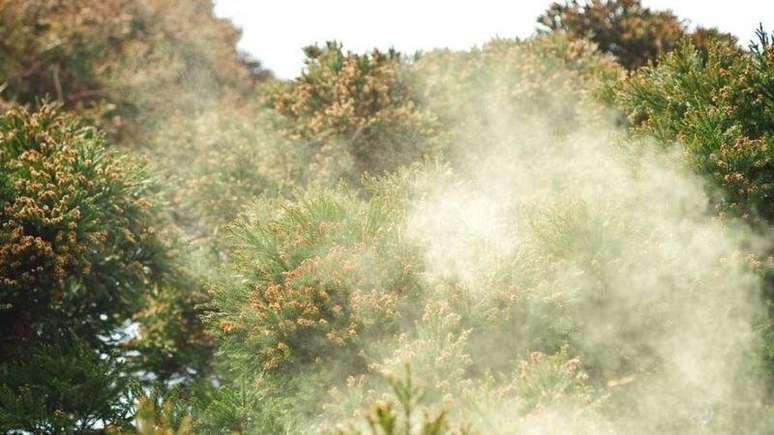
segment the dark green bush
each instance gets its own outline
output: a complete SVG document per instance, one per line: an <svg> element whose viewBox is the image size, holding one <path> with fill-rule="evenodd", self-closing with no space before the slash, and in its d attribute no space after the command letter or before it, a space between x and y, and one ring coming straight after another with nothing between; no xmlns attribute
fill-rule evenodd
<svg viewBox="0 0 774 435"><path fill-rule="evenodd" d="M9 428L23 421L27 430L42 431L56 419L60 428L78 424L97 410L115 406L115 397L108 393L114 386L106 380L100 385L107 392L95 392L92 384L80 386L95 375L91 373L68 377L65 370L60 378L23 376L41 365L67 364L74 357L68 352L56 352L56 347L84 349L76 353L96 368L116 370L116 335L140 307L147 291L162 280L169 270L166 248L155 227L157 214L153 204L151 186L141 165L123 156L106 151L103 137L93 129L80 126L76 120L46 104L35 113L16 107L0 116L0 337L0 363L3 373L4 400L0 407L13 406L4 401L15 394L24 396L33 390L38 414L35 419L11 420ZM96 403L81 396L86 394L105 399L103 403ZM45 360L35 356L45 347L50 355ZM99 354L109 358L100 362ZM49 376L58 373L52 369Z"/></svg>
<svg viewBox="0 0 774 435"><path fill-rule="evenodd" d="M42 344L34 349L27 348L26 360L4 361L0 366L0 375L3 380L0 384L0 430L6 433L13 430L23 429L36 433L91 433L98 424L108 424L114 427L129 427L133 411L132 401L135 388L130 379L116 366L114 358L103 358L90 347L78 342L64 344Z"/></svg>
<svg viewBox="0 0 774 435"><path fill-rule="evenodd" d="M72 333L97 345L104 341L97 337L118 327L136 310L144 290L160 277L166 267L166 253L153 225L154 213L150 197L150 185L139 164L121 156L105 151L102 136L95 129L81 127L72 117L58 113L52 106L44 106L33 114L23 109L12 110L0 117L2 148L0 152L0 179L2 207L2 246L0 250L0 275L2 279L4 315L2 325L2 337L14 337L3 344L3 355L14 353L26 343L41 339L67 338Z"/></svg>

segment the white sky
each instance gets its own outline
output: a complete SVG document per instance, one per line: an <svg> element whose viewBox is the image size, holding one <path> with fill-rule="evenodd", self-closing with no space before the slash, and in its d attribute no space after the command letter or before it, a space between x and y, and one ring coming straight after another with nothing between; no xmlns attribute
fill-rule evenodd
<svg viewBox="0 0 774 435"><path fill-rule="evenodd" d="M215 12L220 16L229 18L244 32L239 47L252 54L280 78L292 78L298 75L303 64L302 47L332 39L340 40L348 51L361 52L377 47L384 49L393 47L406 54L441 47L464 49L484 43L495 36L508 37L525 37L533 33L537 25L536 18L545 10L552 0L302 0L216 0ZM691 24L712 27L735 34L746 47L760 21L768 31L774 29L774 0L643 0L643 5L656 9L671 9L678 17L689 20Z"/></svg>

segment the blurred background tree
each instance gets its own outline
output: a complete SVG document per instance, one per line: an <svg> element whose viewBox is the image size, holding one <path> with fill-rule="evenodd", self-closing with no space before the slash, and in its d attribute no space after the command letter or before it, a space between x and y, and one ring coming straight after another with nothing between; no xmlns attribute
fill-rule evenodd
<svg viewBox="0 0 774 435"><path fill-rule="evenodd" d="M688 38L702 50L710 40L719 40L732 46L736 44L736 38L732 35L713 29L697 28L694 32L689 31L684 21L679 19L670 11L654 11L642 5L640 0L594 0L581 2L577 0L572 0L562 3L554 2L537 21L544 27L544 31L569 33L573 38L588 38L595 42L602 51L614 55L625 68L634 70L650 62L655 62L661 54L666 53L676 48L682 39Z"/></svg>
<svg viewBox="0 0 774 435"><path fill-rule="evenodd" d="M239 33L230 23L213 16L211 0L176 2L165 0L74 0L39 0L31 1L13 0L0 3L0 82L5 84L4 98L26 105L47 96L93 120L122 144L138 145L149 138L142 135L178 110L190 114L206 109L209 103L232 94L250 93L255 82L271 76L257 61L236 50Z"/></svg>

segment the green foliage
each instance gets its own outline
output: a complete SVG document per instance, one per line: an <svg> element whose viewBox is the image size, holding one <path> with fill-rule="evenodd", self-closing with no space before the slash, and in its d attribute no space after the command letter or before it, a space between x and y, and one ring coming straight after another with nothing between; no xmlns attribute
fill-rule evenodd
<svg viewBox="0 0 774 435"><path fill-rule="evenodd" d="M131 422L132 408L131 404L133 389L129 380L115 365L115 359L105 358L88 346L76 342L72 344L43 344L25 354L23 360L5 361L0 365L0 376L4 380L0 384L0 432L9 433L14 430L24 429L36 433L91 433L96 424L109 424L115 427L127 427Z"/></svg>
<svg viewBox="0 0 774 435"><path fill-rule="evenodd" d="M138 164L124 157L105 151L102 137L93 129L81 127L70 117L60 114L51 106L45 106L32 114L23 109L10 110L0 117L0 171L2 231L0 235L0 274L3 290L2 353L5 358L24 352L25 345L39 341L41 336L54 342L74 335L102 349L105 341L97 335L108 335L126 320L138 307L144 291L158 281L167 268L165 248L154 227L155 213L150 201L151 187Z"/></svg>
<svg viewBox="0 0 774 435"><path fill-rule="evenodd" d="M149 218L166 239L194 237L203 241L191 249L180 242L170 254L176 257L170 274L148 269L154 276L126 287L132 290L132 297L112 297L123 322L129 315L140 324L140 337L126 343L132 370L150 371L161 379L191 379L209 373L210 342L201 328L199 303L207 301L199 283L219 261L219 246L209 246L210 237L235 216L244 201L265 190L278 190L276 165L266 157L269 152L255 152L266 141L253 134L261 128L244 122L255 113L246 103L256 84L271 77L257 61L236 51L239 32L227 21L215 17L211 0L196 0L182 3L168 0L51 0L13 1L0 3L0 87L3 97L13 103L34 107L42 97L54 99L65 109L77 113L83 122L99 126L114 143L146 154L152 171L165 179L158 185L173 208L172 221L159 213ZM80 239L71 243L90 255L102 256L111 263L107 274L137 274L133 268L144 266L143 261L122 263L121 256L95 250ZM154 255L149 246L137 251L143 256ZM78 186L73 186L72 202L77 203ZM200 256L190 262L192 250ZM107 326L116 327L111 315ZM115 224L118 232L122 224L119 219ZM21 327L25 323L9 319ZM101 196L111 201L109 193Z"/></svg>
<svg viewBox="0 0 774 435"><path fill-rule="evenodd" d="M276 131L279 116L260 106L260 101L238 105L224 103L197 117L181 116L172 118L155 136L155 142L166 145L154 152L154 166L164 175L170 188L165 190L174 213L175 220L192 238L219 243L219 237L212 237L222 233L230 222L236 218L242 208L262 194L271 195L288 191L306 175L306 159L302 152L282 138Z"/></svg>
<svg viewBox="0 0 774 435"><path fill-rule="evenodd" d="M284 433L286 429L278 420L287 404L279 400L268 407L265 392L255 386L236 381L216 386L208 383L201 383L190 387L178 386L160 389L152 388L137 395L135 401L135 427L109 427L107 433L119 435L127 434L150 435L183 435L199 433L216 434Z"/></svg>
<svg viewBox="0 0 774 435"><path fill-rule="evenodd" d="M538 352L531 353L528 360L521 362L518 371L509 387L513 389L513 393L523 399L521 411L526 413L535 408L545 406L551 403L560 403L565 405L572 401L578 401L581 405L592 401L592 389L586 382L589 376L580 368L580 360L576 358L569 358L564 349L556 354L548 355Z"/></svg>
<svg viewBox="0 0 774 435"><path fill-rule="evenodd" d="M633 70L657 60L659 56L677 48L682 39L688 38L701 49L713 41L721 41L731 47L735 46L736 40L732 35L712 29L699 28L692 34L688 33L684 23L669 11L654 11L642 5L640 0L595 0L580 2L576 0L572 0L561 3L554 2L537 21L551 32L564 32L575 38L588 38L597 44L602 51L614 55L625 68Z"/></svg>
<svg viewBox="0 0 774 435"><path fill-rule="evenodd" d="M221 284L212 291L216 311L210 318L213 332L227 351L226 357L245 361L251 367L268 371L287 370L311 364L320 364L331 358L356 364L358 343L393 329L398 322L411 316L412 310L409 303L417 288L417 254L403 244L397 222L399 210L394 209L379 196L365 202L344 191L312 191L292 201L266 201L236 222L233 228L234 240L230 255L233 259L234 282Z"/></svg>
<svg viewBox="0 0 774 435"><path fill-rule="evenodd" d="M122 432L119 430L109 431L110 434L136 433L138 435L188 435L193 434L191 419L190 415L183 415L174 407L174 401L181 399L170 394L163 405L159 406L154 397L143 395L137 401L137 409L135 417L136 425L136 431L128 432Z"/></svg>
<svg viewBox="0 0 774 435"><path fill-rule="evenodd" d="M507 427L514 430L519 427L515 421L543 408L551 406L567 406L572 403L582 407L590 404L594 398L593 388L587 384L588 375L581 370L579 359L569 359L564 350L550 356L534 351L526 361L521 361L517 369L510 379L504 378L499 386L481 385L485 389L494 390L495 400L509 404L507 425L497 426L495 421L483 421L483 426L495 431ZM391 375L386 378L391 394L383 399L372 401L363 421L339 425L332 433L343 435L367 434L380 435L412 435L469 434L478 433L469 422L461 424L452 420L448 410L431 411L426 388L419 386L413 378L410 366L406 364L402 376ZM479 396L470 390L462 392L474 410L493 398Z"/></svg>
<svg viewBox="0 0 774 435"><path fill-rule="evenodd" d="M149 402L143 401L139 406L137 421L137 433L141 435L184 435L193 434L190 428L190 418L176 428L172 427L164 415L157 424L151 419L151 415L156 411L145 403Z"/></svg>
<svg viewBox="0 0 774 435"><path fill-rule="evenodd" d="M392 50L385 53L378 50L362 55L344 52L341 45L335 42L328 42L324 48L313 46L304 49L307 57L305 70L299 78L284 86L279 86L270 100L272 107L287 118L286 137L303 141L311 148L312 163L319 166L320 176L336 179L342 176L349 177L350 181L358 181L363 172L380 173L414 161L434 152L432 140L436 128L433 116L422 108L414 94L412 85L414 78L408 64L400 54Z"/></svg>
<svg viewBox="0 0 774 435"><path fill-rule="evenodd" d="M774 113L774 72L774 50L768 40L768 36L761 30L759 34L760 42L747 54L720 44L713 46L705 58L693 47L686 45L664 57L657 67L644 68L622 86L618 97L637 133L651 135L666 145L676 141L685 146L687 159L699 173L704 174L723 190L717 204L721 212L744 217L753 222L762 220L769 222L774 218L774 211L770 197L774 186L772 177Z"/></svg>
<svg viewBox="0 0 774 435"><path fill-rule="evenodd" d="M202 305L206 303L208 299L200 279L176 264L172 273L165 277L164 282L145 290L142 307L132 316L132 320L137 323L139 335L122 345L128 352L127 358L129 367L146 375L151 375L159 382L191 382L205 377L211 374L210 360L213 344L211 338L206 333L201 317L203 313ZM181 251L170 251L170 255L181 254Z"/></svg>
<svg viewBox="0 0 774 435"><path fill-rule="evenodd" d="M621 78L622 69L587 42L571 40L561 35L547 35L527 41L498 40L471 52L434 51L416 60L414 90L441 128L434 139L447 146L448 165L417 167L361 184L367 189L311 190L290 200L263 198L234 223L228 265L213 287L213 313L207 318L220 352L224 379L261 393L261 408L277 418L266 424L289 431L321 428L363 417L351 429L376 433L404 431L406 419L394 405L377 406L367 417L359 411L363 402L380 403L389 388L381 378L410 362L417 376L427 383L427 396L454 418L483 428L528 426L524 421L544 419L547 411L561 409L594 432L615 419L596 415L616 412L603 397L642 390L640 386L618 388L649 376L659 379L674 373L673 337L727 320L728 311L749 312L745 302L729 295L748 288L750 277L733 259L720 259L725 245L695 253L695 262L677 262L671 249L717 229L709 223L683 229L681 222L701 205L701 189L687 182L668 195L658 188L657 181L675 176L670 158L649 156L617 141L606 123L611 116L595 99L610 97L610 87ZM681 394L681 400L692 401L680 418L647 415L653 404L631 405L633 422L649 421L690 430L702 405ZM752 354L724 354L730 368ZM704 391L705 387L677 379L684 392ZM693 336L692 347L703 353L711 343ZM664 203L644 204L642 199L659 197ZM726 422L731 410L717 419Z"/></svg>
<svg viewBox="0 0 774 435"><path fill-rule="evenodd" d="M294 423L283 420L292 405L290 397L266 390L259 379L255 382L247 382L239 380L233 380L217 387L206 388L197 394L192 401L192 415L194 419L196 433L241 433L245 434L262 433L278 433L289 432Z"/></svg>
<svg viewBox="0 0 774 435"><path fill-rule="evenodd" d="M28 419L22 413L12 424L28 424L27 430L44 430L51 425L109 423L127 408L125 368L119 368L117 340L123 340L122 331L152 294L164 300L175 294L195 294L190 280L180 274L169 256L173 253L158 228L163 219L154 203L155 192L140 163L106 149L103 137L94 129L82 126L73 118L46 104L34 113L18 107L0 115L0 247L0 304L3 314L0 324L2 370L9 372L3 384L7 395L34 396L38 404L30 409L37 417ZM171 350L153 341L156 334L151 333L142 347L142 370L156 368L159 376L169 377L174 372L184 372L185 363L169 366L170 355L156 360L151 354ZM183 344L170 351L190 349ZM48 360L40 356L43 351L51 354ZM192 314L188 321L199 322Z"/></svg>

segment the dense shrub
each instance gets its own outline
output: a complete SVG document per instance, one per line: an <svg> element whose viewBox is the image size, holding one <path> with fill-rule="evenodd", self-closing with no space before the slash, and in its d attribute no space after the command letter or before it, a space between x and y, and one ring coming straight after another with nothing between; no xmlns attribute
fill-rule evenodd
<svg viewBox="0 0 774 435"><path fill-rule="evenodd" d="M212 328L231 358L260 370L288 372L309 365L319 365L331 359L357 365L359 343L393 330L414 312L409 303L417 294L417 254L401 243L396 213L400 213L377 197L365 202L347 192L306 193L295 201L268 201L238 220L234 227L233 257L235 282L215 288L213 296L217 310L211 317Z"/></svg>
<svg viewBox="0 0 774 435"><path fill-rule="evenodd" d="M644 68L622 85L618 99L627 113L636 132L645 135L651 135L667 146L675 141L685 146L686 157L698 172L709 177L723 191L718 203L720 211L748 218L752 223L761 219L768 222L774 219L771 197L774 179L772 178L774 113L774 96L771 91L774 87L774 51L767 35L760 31L760 42L751 52L743 53L724 45L714 45L705 58L691 45L684 45L677 51L665 56L657 67Z"/></svg>
<svg viewBox="0 0 774 435"><path fill-rule="evenodd" d="M137 327L137 335L124 343L122 347L126 349L128 368L141 375L143 379L157 385L169 382L189 384L212 374L211 360L213 344L211 338L206 333L201 317L204 311L202 305L209 301L199 274L190 270L191 266L185 266L185 262L190 261L192 253L179 249L170 251L168 254L183 257L173 263L173 270L165 276L161 282L144 290L142 307L131 317Z"/></svg>
<svg viewBox="0 0 774 435"><path fill-rule="evenodd" d="M396 51L382 52L378 50L362 55L344 52L340 44L328 42L325 47L312 46L305 49L307 57L305 69L300 77L276 91L270 102L277 111L288 118L287 136L292 139L306 141L311 149L313 159L322 174L334 179L345 175L357 182L362 172L380 173L410 162L433 152L434 118L418 104L412 85L413 78L406 60Z"/></svg>
<svg viewBox="0 0 774 435"><path fill-rule="evenodd" d="M39 420L25 420L27 430L44 430L49 415L76 425L89 416L92 408L113 406L104 393L97 392L107 403L84 402L79 384L93 375L64 376L54 383L51 379L24 377L19 370L29 371L44 360L32 356L43 346L83 347L80 357L92 356L92 361L83 367L113 365L99 362L98 354L115 356L115 335L141 305L145 292L161 281L168 270L167 250L156 231L157 214L151 201L151 186L138 163L107 151L102 136L95 129L81 127L73 118L59 113L50 105L31 113L18 107L0 116L0 269L2 320L0 324L2 367L6 398L11 393L23 395L35 390L35 400L45 404ZM52 351L53 365L60 357L65 361L73 355ZM61 396L48 393L44 385L55 385ZM23 378L31 384L18 384ZM110 382L100 385L109 390Z"/></svg>
<svg viewBox="0 0 774 435"><path fill-rule="evenodd" d="M222 405L249 398L254 404L250 421L242 420L236 427L254 427L253 431L303 430L307 418L320 410L321 404L313 399L347 375L366 371L368 360L363 353L365 346L397 332L402 324L419 315L417 305L421 262L416 251L401 238L400 209L393 206L385 195L376 194L367 202L350 191L338 189L298 193L291 199L264 199L252 206L233 224L229 264L213 286L212 293L213 312L208 316L211 332L219 344L221 373L231 386L210 395L210 404L204 407L202 414L216 416L223 421L239 422L235 414L245 417L248 413Z"/></svg>
<svg viewBox="0 0 774 435"><path fill-rule="evenodd" d="M116 364L115 358L103 358L89 346L76 342L56 344L40 344L32 351L29 347L23 359L5 360L0 366L0 374L3 380L0 384L0 429L5 433L17 433L22 429L35 433L92 433L98 423L117 427L130 427L133 410L132 402L135 392L131 381Z"/></svg>
<svg viewBox="0 0 774 435"><path fill-rule="evenodd" d="M513 182L506 174L490 174L487 182L430 168L399 173L372 186L372 197L389 199L384 209L344 193L307 194L294 201L264 202L236 226L232 278L214 289L215 314L209 320L230 374L253 392L257 409L273 410L272 428L295 431L326 429L338 422L354 431L365 430L361 403L374 402L373 424L392 422L396 401L382 375L396 376L407 363L423 385L431 416L445 407L451 420L468 422L479 428L527 428L566 413L573 422L560 419L548 427L584 427L590 433L633 425L637 428L693 428L705 402L690 397L712 388L754 388L723 373L745 370L743 361L751 359L743 326L736 332L714 330L716 323L736 325L735 313L749 313L745 292L754 284L754 275L726 256L729 245L714 223L701 220L700 187L686 180L662 201L642 201L664 193L655 179L666 176L655 162L633 163L609 149L597 150L594 143L572 134L566 142L518 145L543 148L550 158L540 163L506 158L514 172L536 181L526 185L513 184L502 209L485 200L490 185ZM699 376L708 383L679 378L683 366L706 352L718 352L717 343L731 343L719 365L705 361ZM659 390L664 382L679 386L680 416L648 415L653 409L661 409ZM694 246L691 262L676 261L674 246ZM713 428L727 428L735 413L723 410L713 422ZM606 168L597 174L619 187L613 192L590 174L590 166ZM572 151L583 157L556 169L551 164ZM379 238L399 236L406 243L386 247ZM475 216L487 216L486 227L475 227ZM629 420L615 417L624 402ZM704 237L716 237L712 249L701 244ZM618 165L633 164L637 171L622 171ZM626 402L640 393L642 404ZM747 402L745 409L759 412Z"/></svg>
<svg viewBox="0 0 774 435"><path fill-rule="evenodd" d="M155 281L164 270L166 261L163 246L155 233L153 209L149 199L149 185L137 163L105 151L102 137L95 130L81 127L68 116L59 114L49 105L36 112L16 109L2 115L2 171L3 231L2 264L3 299L8 311L3 320L3 336L14 338L3 347L4 354L40 337L67 337L71 332L96 344L102 342L96 336L117 327L133 312L144 289Z"/></svg>
<svg viewBox="0 0 774 435"><path fill-rule="evenodd" d="M93 1L34 0L1 2L0 11L0 83L3 99L33 107L42 98L56 99L66 110L76 111L84 122L98 125L115 143L146 154L152 170L165 178L160 185L173 208L172 221L158 215L154 224L175 238L196 238L200 243L190 250L184 241L176 246L174 273L151 285L136 286L136 292L143 295L142 309L132 317L141 324L140 337L129 343L132 367L150 372L161 381L182 376L186 379L208 372L209 343L201 328L198 304L207 301L198 283L220 260L218 247L210 249L211 236L236 215L243 202L265 190L278 190L277 170L265 152L256 152L265 141L254 133L264 128L245 122L255 111L243 109L256 84L271 76L259 64L236 50L239 33L228 21L215 17L211 0L197 0L183 3L166 0L123 0ZM113 264L117 274L123 272L122 264ZM188 261L192 250L198 256L194 262Z"/></svg>

